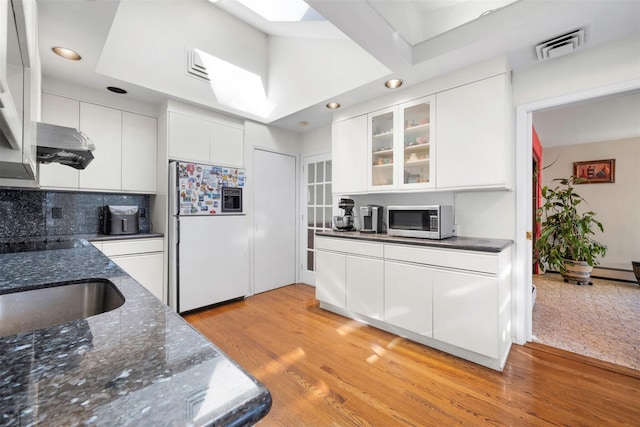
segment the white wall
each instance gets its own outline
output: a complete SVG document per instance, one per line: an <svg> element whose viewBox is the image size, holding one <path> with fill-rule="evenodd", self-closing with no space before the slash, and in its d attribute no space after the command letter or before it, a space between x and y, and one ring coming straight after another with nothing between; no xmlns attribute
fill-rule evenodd
<svg viewBox="0 0 640 427"><path fill-rule="evenodd" d="M640 78L640 38L632 38L623 41L549 60L523 70L513 72L513 97L514 105L526 104L532 102L556 97Z"/></svg>
<svg viewBox="0 0 640 427"><path fill-rule="evenodd" d="M271 36L269 44L269 100L277 105L271 119L277 119L313 104L328 101L333 97L344 93L387 75L390 71L350 39L322 39L287 37Z"/></svg>
<svg viewBox="0 0 640 427"><path fill-rule="evenodd" d="M332 148L331 145L332 132L331 125L318 128L301 135L300 154L303 156L315 155L316 154L330 153Z"/></svg>
<svg viewBox="0 0 640 427"><path fill-rule="evenodd" d="M456 220L458 224L458 235L467 237L486 238L493 238L515 240L515 191L478 191L457 193L455 205L456 209Z"/></svg>
<svg viewBox="0 0 640 427"><path fill-rule="evenodd" d="M208 83L187 74L187 49L198 49L251 73L265 85L268 77L268 38L265 34L224 12L207 1L155 1L152 7L145 1L121 1L114 19L96 70L99 73L163 93L168 96L209 107L218 108L231 113L240 113L235 108L218 104L216 96ZM133 34L134 27L140 29Z"/></svg>
<svg viewBox="0 0 640 427"><path fill-rule="evenodd" d="M594 238L609 247L607 254L601 261L600 266L627 270L631 269L631 261L640 260L640 167L640 138L580 144L543 149L543 164L549 168L543 171L542 184L554 188L557 184L551 181L555 178L565 178L573 174L573 161L615 159L615 183L585 184L576 186L575 191L587 200L588 205L582 204L582 211L591 210L596 212L596 218L603 223L605 232L596 231Z"/></svg>

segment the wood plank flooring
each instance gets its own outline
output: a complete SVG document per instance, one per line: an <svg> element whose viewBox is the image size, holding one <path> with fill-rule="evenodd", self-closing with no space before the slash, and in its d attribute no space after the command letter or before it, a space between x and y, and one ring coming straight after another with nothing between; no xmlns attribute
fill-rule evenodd
<svg viewBox="0 0 640 427"><path fill-rule="evenodd" d="M272 392L273 404L270 413L260 422L261 426L469 426L503 425L508 426L543 426L554 425L593 426L640 425L640 372L602 363L592 364L589 359L539 345L513 346L504 371L500 373L320 309L314 297L314 287L297 284L253 296L240 301L189 314L184 318L260 381Z"/></svg>

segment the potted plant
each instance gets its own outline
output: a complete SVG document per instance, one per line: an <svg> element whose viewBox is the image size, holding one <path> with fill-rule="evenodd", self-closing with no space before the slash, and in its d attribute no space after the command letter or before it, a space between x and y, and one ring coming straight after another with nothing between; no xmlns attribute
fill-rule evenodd
<svg viewBox="0 0 640 427"><path fill-rule="evenodd" d="M595 219L595 214L592 210L580 214L577 207L586 200L574 191L574 185L588 181L583 178L572 176L568 178L557 178L552 181L560 183L552 189L547 186L543 187L542 192L544 203L537 211L536 220L541 223L540 237L535 243L536 261L543 270L552 269L561 273L565 282L576 281L578 285L585 284L591 284L590 277L593 266L598 264L598 257L606 254L607 247L592 238L596 227L604 232L602 223Z"/></svg>

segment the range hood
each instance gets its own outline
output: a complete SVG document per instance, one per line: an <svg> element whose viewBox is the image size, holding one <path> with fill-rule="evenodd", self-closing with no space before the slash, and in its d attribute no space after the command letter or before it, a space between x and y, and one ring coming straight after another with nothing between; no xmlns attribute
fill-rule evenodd
<svg viewBox="0 0 640 427"><path fill-rule="evenodd" d="M95 148L93 142L83 133L77 129L38 122L37 127L37 161L40 163L50 163L54 162L66 165L76 169L84 169L94 158L92 152Z"/></svg>

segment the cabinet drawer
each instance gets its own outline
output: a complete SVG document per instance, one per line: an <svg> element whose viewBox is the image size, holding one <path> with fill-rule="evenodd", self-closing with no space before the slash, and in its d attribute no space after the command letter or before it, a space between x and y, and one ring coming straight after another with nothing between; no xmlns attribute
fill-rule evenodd
<svg viewBox="0 0 640 427"><path fill-rule="evenodd" d="M152 238L150 239L137 239L114 241L106 241L102 242L102 252L108 256L113 256L144 253L159 252L163 251L163 238Z"/></svg>
<svg viewBox="0 0 640 427"><path fill-rule="evenodd" d="M468 251L424 248L404 245L385 245L384 252L384 256L386 260L394 260L417 263L421 264L479 272L493 274L497 274L499 270L499 258L497 254L492 254Z"/></svg>
<svg viewBox="0 0 640 427"><path fill-rule="evenodd" d="M382 243L372 243L340 238L330 238L316 237L316 249L326 250L346 253L349 254L376 257L382 257L384 252Z"/></svg>

